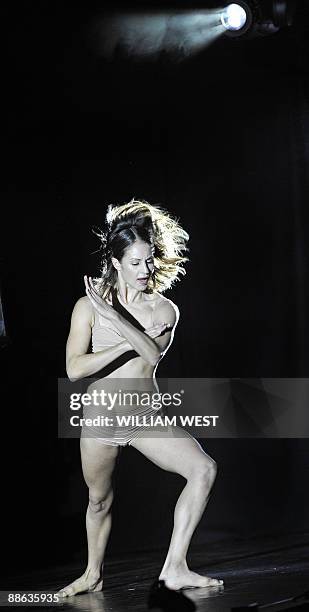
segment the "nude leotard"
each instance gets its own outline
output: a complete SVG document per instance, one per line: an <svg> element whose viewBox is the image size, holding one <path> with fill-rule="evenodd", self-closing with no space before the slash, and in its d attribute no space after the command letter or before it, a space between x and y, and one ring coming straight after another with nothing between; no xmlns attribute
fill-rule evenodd
<svg viewBox="0 0 309 612"><path fill-rule="evenodd" d="M117 330L113 327L111 322L103 318L94 310L94 324L92 330L92 352L97 352L107 347L110 347L118 344L122 339ZM90 377L102 378L107 376L130 360L139 356L139 354L134 350L129 350L124 353L115 359L109 364ZM115 289L112 289L112 302L113 308L138 329L141 331L145 331L145 329L133 315L126 310L119 301Z"/></svg>
<svg viewBox="0 0 309 612"><path fill-rule="evenodd" d="M83 427L82 433L82 437L94 438L98 441L108 445L119 446L124 446L131 443L133 439L139 436L142 432L149 431L148 427L133 426L129 425L125 426L113 425L112 427L100 426ZM92 352L97 352L104 349L118 344L123 338L113 326L112 322L102 317L94 309L94 321L92 329ZM141 420L145 419L149 421L151 416L158 415L159 411L149 406L121 406L117 405L113 409L112 415L115 423L116 421L116 416L129 415L139 416ZM107 377L114 371L132 359L140 356L135 350L128 350L99 371L87 378L94 378L100 380ZM117 295L116 290L112 289L112 307L140 331L145 331L145 329L139 322L119 301ZM95 418L98 413L98 409L91 406L84 406L84 418Z"/></svg>

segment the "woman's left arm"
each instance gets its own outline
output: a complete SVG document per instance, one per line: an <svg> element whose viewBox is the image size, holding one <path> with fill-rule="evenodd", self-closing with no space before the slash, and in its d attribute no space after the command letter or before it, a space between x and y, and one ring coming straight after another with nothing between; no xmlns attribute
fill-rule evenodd
<svg viewBox="0 0 309 612"><path fill-rule="evenodd" d="M91 277L88 282L86 275L84 278L87 295L95 308L100 314L112 320L114 326L119 332L122 337L126 339L135 351L148 363L155 366L166 351L172 340L173 332L179 317L178 309L173 303L168 300L162 301L155 311L155 315L156 323L150 328L144 331L140 331L100 297L95 289Z"/></svg>
<svg viewBox="0 0 309 612"><path fill-rule="evenodd" d="M117 313L113 323L117 330L118 330L122 337L126 338L131 345L135 350L145 361L151 365L156 365L171 342L171 330L167 312L162 313L162 315L158 317L158 312L157 317L160 321L144 332L139 330L122 316L121 314Z"/></svg>
<svg viewBox="0 0 309 612"><path fill-rule="evenodd" d="M159 323L155 326L155 334L152 335L139 330L129 322L100 296L94 287L92 279L84 276L86 293L92 304L100 315L112 321L114 326L119 332L122 337L126 339L134 350L148 363L155 366L161 357L161 351L160 347L152 338L160 335L168 327L168 322L161 318Z"/></svg>

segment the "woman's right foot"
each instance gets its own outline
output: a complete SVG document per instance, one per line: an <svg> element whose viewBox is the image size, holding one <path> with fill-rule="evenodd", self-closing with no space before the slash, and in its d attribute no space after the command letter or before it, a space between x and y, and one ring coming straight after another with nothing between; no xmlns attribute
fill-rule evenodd
<svg viewBox="0 0 309 612"><path fill-rule="evenodd" d="M102 590L103 582L103 578L99 575L93 575L86 571L82 576L56 593L61 597L68 597L73 596L79 593L90 592L97 592Z"/></svg>

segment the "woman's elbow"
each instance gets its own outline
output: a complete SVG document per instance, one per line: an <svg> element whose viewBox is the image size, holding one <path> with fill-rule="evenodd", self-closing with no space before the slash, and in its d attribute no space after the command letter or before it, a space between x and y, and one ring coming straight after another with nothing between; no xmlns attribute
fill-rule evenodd
<svg viewBox="0 0 309 612"><path fill-rule="evenodd" d="M70 381L70 382L74 382L80 378L82 378L81 377L77 371L75 366L73 360L69 363L66 368L67 375Z"/></svg>
<svg viewBox="0 0 309 612"><path fill-rule="evenodd" d="M74 373L73 373L71 369L68 368L67 370L67 374L68 378L70 381L71 382L76 382L74 381L78 380L78 376Z"/></svg>
<svg viewBox="0 0 309 612"><path fill-rule="evenodd" d="M72 382L76 382L79 378L80 377L69 375L68 374L69 381Z"/></svg>

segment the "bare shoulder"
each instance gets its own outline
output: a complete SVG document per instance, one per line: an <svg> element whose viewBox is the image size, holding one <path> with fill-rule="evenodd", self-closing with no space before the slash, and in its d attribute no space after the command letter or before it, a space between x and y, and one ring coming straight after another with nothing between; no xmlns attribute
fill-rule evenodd
<svg viewBox="0 0 309 612"><path fill-rule="evenodd" d="M162 315L170 323L174 325L178 322L180 314L177 305L173 301L156 292L154 302L154 310L156 319L162 319Z"/></svg>
<svg viewBox="0 0 309 612"><path fill-rule="evenodd" d="M83 296L77 300L74 306L74 310L78 311L79 312L88 312L92 310L92 305L88 297L87 296Z"/></svg>
<svg viewBox="0 0 309 612"><path fill-rule="evenodd" d="M83 296L77 300L74 306L72 316L76 320L80 320L80 321L92 323L93 317L93 308L91 302L87 296Z"/></svg>

